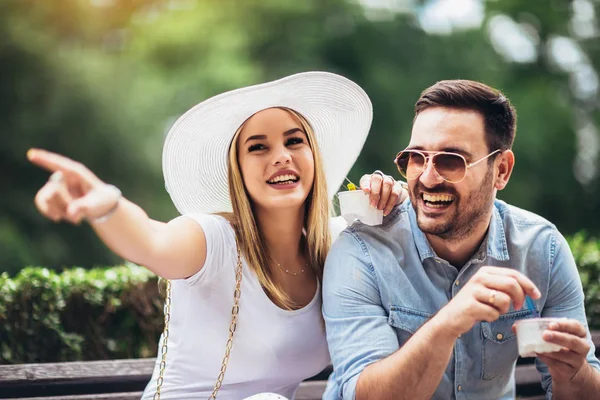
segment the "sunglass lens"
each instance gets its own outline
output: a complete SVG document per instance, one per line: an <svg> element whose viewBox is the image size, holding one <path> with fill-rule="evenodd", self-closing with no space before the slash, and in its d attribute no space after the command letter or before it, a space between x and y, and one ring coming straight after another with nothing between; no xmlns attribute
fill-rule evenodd
<svg viewBox="0 0 600 400"><path fill-rule="evenodd" d="M419 175L423 170L425 163L425 157L421 153L409 151L405 151L400 153L396 160L397 167L402 176L407 179L413 179Z"/></svg>
<svg viewBox="0 0 600 400"><path fill-rule="evenodd" d="M457 155L444 153L435 154L433 161L435 169L442 178L449 182L457 182L463 179L466 172L466 167L465 160L461 157Z"/></svg>

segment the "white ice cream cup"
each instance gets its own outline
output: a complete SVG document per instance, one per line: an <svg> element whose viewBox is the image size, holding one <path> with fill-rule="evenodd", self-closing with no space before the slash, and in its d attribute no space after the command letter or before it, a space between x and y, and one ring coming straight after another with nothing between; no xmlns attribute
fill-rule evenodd
<svg viewBox="0 0 600 400"><path fill-rule="evenodd" d="M361 190L352 190L337 193L338 196L341 216L345 219L348 224L352 224L357 219L367 225L378 225L382 223L383 217L383 210L380 210L375 207L371 207L369 203L369 194L368 194Z"/></svg>
<svg viewBox="0 0 600 400"><path fill-rule="evenodd" d="M565 319L563 318L530 318L517 321L515 324L518 346L519 355L522 357L536 357L536 353L543 353L556 352L562 349L561 346L545 341L542 337L543 332L545 331L552 322L556 322Z"/></svg>

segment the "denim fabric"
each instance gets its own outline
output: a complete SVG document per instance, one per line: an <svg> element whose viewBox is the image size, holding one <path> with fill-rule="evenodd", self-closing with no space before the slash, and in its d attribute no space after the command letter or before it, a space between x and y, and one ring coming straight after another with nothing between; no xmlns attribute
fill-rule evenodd
<svg viewBox="0 0 600 400"><path fill-rule="evenodd" d="M565 317L577 319L587 327L582 287L575 263L565 239L552 224L540 217L497 200L486 238L477 252L459 271L446 261L437 257L424 234L418 227L414 210L409 201L395 208L380 226L369 226L356 222L344 231L333 245L326 262L323 291L323 311L326 323L328 344L334 368L324 399L354 399L358 377L365 367L395 352L434 314L449 302L481 267L488 265L515 269L529 277L541 291L542 297L534 302L542 317ZM513 399L515 395L514 369L518 354L516 337L510 328L516 320L533 317L531 309L516 310L512 309L492 323L480 322L456 341L452 357L432 399ZM547 397L551 399L551 378L545 365L536 360ZM594 355L593 345L587 359L595 368L600 369L600 364Z"/></svg>

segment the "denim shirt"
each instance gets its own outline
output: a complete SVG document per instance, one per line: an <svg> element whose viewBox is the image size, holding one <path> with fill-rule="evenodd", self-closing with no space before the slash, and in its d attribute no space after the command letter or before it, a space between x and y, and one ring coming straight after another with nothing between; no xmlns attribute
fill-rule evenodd
<svg viewBox="0 0 600 400"><path fill-rule="evenodd" d="M409 200L395 208L379 226L369 226L356 222L345 230L333 245L326 260L323 290L323 308L329 348L334 368L323 399L354 399L357 380L365 367L394 353L433 315L450 301L482 266L495 266L515 269L529 277L543 294L534 304L543 317L565 317L577 319L587 327L581 283L575 263L567 243L556 227L541 217L496 200L487 236L474 256L459 270L435 254L424 234L418 227L414 210ZM516 337L510 328L516 320L533 317L530 309L516 310L512 308L493 323L480 322L456 340L452 356L432 399L515 399L514 371L518 353ZM548 399L552 396L551 379L546 364L535 360ZM592 367L600 369L588 331L591 348L587 358Z"/></svg>

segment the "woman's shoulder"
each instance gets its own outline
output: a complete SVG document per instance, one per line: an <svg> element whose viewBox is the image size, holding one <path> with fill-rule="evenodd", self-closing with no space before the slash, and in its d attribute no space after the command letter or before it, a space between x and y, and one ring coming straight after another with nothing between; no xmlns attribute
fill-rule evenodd
<svg viewBox="0 0 600 400"><path fill-rule="evenodd" d="M196 213L192 214L185 214L175 219L184 219L189 221L193 221L201 227L208 247L222 247L227 248L231 246L235 246L235 233L232 224L232 219L226 215L214 214L205 214Z"/></svg>
<svg viewBox="0 0 600 400"><path fill-rule="evenodd" d="M232 223L232 219L226 215L216 214L211 214L194 213L190 214L184 214L177 218L185 218L190 219L194 221L200 225L204 231L208 230L227 231L233 231Z"/></svg>
<svg viewBox="0 0 600 400"><path fill-rule="evenodd" d="M198 224L202 229L206 248L206 254L202 268L197 273L186 279L187 284L193 284L199 281L201 277L208 277L201 280L210 279L214 273L222 273L221 266L230 264L231 254L235 254L236 245L234 229L226 217L220 215L210 214L185 214L178 218L186 219L189 224L191 220Z"/></svg>

